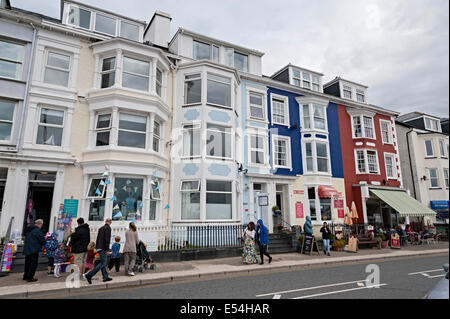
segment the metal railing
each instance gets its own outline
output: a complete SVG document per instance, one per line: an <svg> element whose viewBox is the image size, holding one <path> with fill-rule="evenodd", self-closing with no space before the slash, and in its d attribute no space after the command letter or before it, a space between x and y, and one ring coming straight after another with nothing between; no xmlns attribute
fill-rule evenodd
<svg viewBox="0 0 450 319"><path fill-rule="evenodd" d="M233 224L229 225L223 224L210 224L206 225L151 226L138 227L139 236L145 236L144 233L152 233L156 234L158 251L173 251L189 249L208 248L214 248L237 247L241 245L241 236L246 226L239 224ZM129 227L112 227L112 233L123 233L127 231ZM98 229L91 229L91 239L95 240Z"/></svg>

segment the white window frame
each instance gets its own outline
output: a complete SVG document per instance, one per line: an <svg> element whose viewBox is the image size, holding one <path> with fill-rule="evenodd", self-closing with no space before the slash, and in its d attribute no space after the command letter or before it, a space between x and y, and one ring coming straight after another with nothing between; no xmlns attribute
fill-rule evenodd
<svg viewBox="0 0 450 319"><path fill-rule="evenodd" d="M202 72L196 72L192 73L188 73L183 75L184 76L183 87L183 107L191 106L200 105L203 103L203 83L203 79ZM186 86L187 82L196 81L197 81L200 80L200 101L198 102L190 103L186 103L187 94L186 90ZM186 79L187 76L197 76L195 77L190 79Z"/></svg>
<svg viewBox="0 0 450 319"><path fill-rule="evenodd" d="M328 139L320 139L312 137L313 138L302 138L302 149L303 165L303 169L304 175L331 175L331 159L330 148ZM326 145L327 153L327 171L325 172L318 170L318 161L319 157L317 155L317 143ZM312 157L313 163L313 170L311 171L308 170L307 159ZM311 144L312 155L308 157L306 150L306 144Z"/></svg>
<svg viewBox="0 0 450 319"><path fill-rule="evenodd" d="M327 106L325 105L313 102L314 103L301 103L300 106L300 114L301 118L302 132L311 131L315 131L324 133L328 133L328 127L327 110ZM324 128L316 128L315 125L314 107L321 107L323 110L324 116L323 121L324 119ZM308 113L309 117L310 128L306 128L305 116L304 109L305 106L308 106L309 114Z"/></svg>
<svg viewBox="0 0 450 319"><path fill-rule="evenodd" d="M284 96L276 94L271 94L271 119L272 125L279 125L283 126L290 127L289 108L289 98L286 96ZM283 101L284 107L284 115L285 121L284 123L276 122L274 120L274 106L273 108L274 103L274 99Z"/></svg>
<svg viewBox="0 0 450 319"><path fill-rule="evenodd" d="M365 92L366 91L356 88L355 91L356 91L355 93L356 101L362 103L366 103ZM362 101L358 100L358 96L362 96Z"/></svg>
<svg viewBox="0 0 450 319"><path fill-rule="evenodd" d="M207 213L208 209L207 207L208 203L207 201L208 197L208 193L217 194L231 194L231 201L230 205L231 211L231 215L230 219L225 219L226 220L232 220L233 218L233 213L234 209L233 205L235 204L235 199L233 195L233 181L231 180L219 180L212 178L205 180L204 196L205 196L204 202L205 204L205 220L217 221L224 220L224 219L207 219ZM216 182L229 183L231 187L231 191L209 191L207 187L208 180L210 182Z"/></svg>
<svg viewBox="0 0 450 319"><path fill-rule="evenodd" d="M430 188L433 189L438 189L440 188L439 173L437 168L429 168L428 170L430 181ZM432 179L431 172L433 169L436 173L436 177L435 179L437 183L437 186L433 186L432 183Z"/></svg>
<svg viewBox="0 0 450 319"><path fill-rule="evenodd" d="M158 196L155 196L153 189L157 187L159 184L159 186L161 185L161 181L158 179L153 179L154 182L157 183L155 186L150 182L149 188L150 192L150 198L151 200L160 201L161 199L161 189L162 188L158 189Z"/></svg>
<svg viewBox="0 0 450 319"><path fill-rule="evenodd" d="M272 157L273 161L272 165L274 169L287 169L292 170L291 148L291 139L289 136L277 135L272 135ZM277 140L284 140L286 143L286 165L284 166L279 165L274 162L276 162L275 149L275 145Z"/></svg>
<svg viewBox="0 0 450 319"><path fill-rule="evenodd" d="M103 58L102 58L100 66L100 83L99 87L100 89L104 89L112 87L116 85L117 77L116 78L117 62L117 56L108 56ZM102 88L103 79L103 75L107 74L111 74L109 73L113 73L115 74L114 77L115 77L113 85L108 87ZM103 68L103 64L104 60L109 59L110 59L113 58L115 59L114 66L114 68L109 70L104 71Z"/></svg>
<svg viewBox="0 0 450 319"><path fill-rule="evenodd" d="M206 104L223 108L232 109L233 107L233 99L232 86L233 82L231 78L223 75L210 72L206 72ZM224 105L211 102L208 101L208 83L209 81L229 85L230 103L230 105ZM229 82L221 81L217 79L211 79L207 76L210 75L217 77L222 78L229 80Z"/></svg>
<svg viewBox="0 0 450 319"><path fill-rule="evenodd" d="M425 152L425 157L428 158L434 158L435 156L434 147L433 143L434 144L432 139L426 139L424 140ZM431 148L432 155L428 154L427 147L427 142L430 142Z"/></svg>
<svg viewBox="0 0 450 319"><path fill-rule="evenodd" d="M120 21L115 17L111 15L107 14L103 12L94 12L95 17L93 22L91 26L92 26L92 31L98 33L98 34L102 34L107 36L114 37L118 36L118 30L119 26L118 25ZM97 15L100 15L104 17L109 19L114 20L115 24L114 30L114 34L104 33L106 32L99 31L96 29L97 19Z"/></svg>
<svg viewBox="0 0 450 319"><path fill-rule="evenodd" d="M153 128L152 146L151 148L153 152L160 153L161 151L161 142L162 130L163 126L159 120L154 119ZM159 127L159 136L155 131L156 125L160 126ZM155 144L155 140L157 143L157 150L154 149Z"/></svg>
<svg viewBox="0 0 450 319"><path fill-rule="evenodd" d="M395 154L391 153L384 153L385 168L386 176L387 179L397 179L397 171L396 158ZM388 173L387 157L392 159L392 170L393 176L389 176Z"/></svg>
<svg viewBox="0 0 450 319"><path fill-rule="evenodd" d="M121 87L128 90L132 90L138 92L150 92L151 90L152 83L151 79L152 71L152 61L140 58L134 57L135 56L129 54L125 54L122 58L122 66L121 83ZM125 74L129 74L138 77L147 78L148 80L148 86L146 90L143 90L124 86L123 83L123 75ZM126 58L142 62L148 63L148 68L149 74L147 75L140 74L127 71L125 71L124 66L124 61Z"/></svg>
<svg viewBox="0 0 450 319"><path fill-rule="evenodd" d="M95 145L93 146L98 147L106 147L111 145L111 141L112 121L113 119L112 112L104 112L96 114L95 121ZM109 144L107 145L101 146L97 146L97 134L100 133L106 133L104 132L109 132L110 134ZM110 116L109 127L102 128L98 128L98 121L100 116L104 116L102 115L108 115Z"/></svg>
<svg viewBox="0 0 450 319"><path fill-rule="evenodd" d="M128 112L127 110L122 110L124 111L119 111L117 114L117 147L122 148L137 150L146 150L148 149L149 141L148 133L149 127L149 119L148 115L139 114L139 113ZM146 118L146 128L145 132L141 131L137 131L133 130L125 129L120 128L120 114L124 114L128 115L144 117ZM121 131L133 133L141 134L145 136L145 143L144 148L142 148L127 146L119 145L119 136Z"/></svg>
<svg viewBox="0 0 450 319"><path fill-rule="evenodd" d="M392 130L392 126L390 121L384 120L380 120L380 131L382 139L382 143L384 144L388 144L392 145L393 143ZM387 124L388 125L387 129L388 127L387 135L388 133L388 138L387 142L384 138L383 131L383 124Z"/></svg>
<svg viewBox="0 0 450 319"><path fill-rule="evenodd" d="M45 105L43 105L39 107L36 135L34 140L34 144L37 145L47 147L62 148L64 145L64 139L65 133L64 129L66 122L66 110ZM37 141L39 128L41 126L57 128L61 128L62 129L61 140L61 145L59 145L39 144ZM63 121L62 125L41 123L41 114L43 109L51 110L60 112L64 112L62 117Z"/></svg>
<svg viewBox="0 0 450 319"><path fill-rule="evenodd" d="M77 6L79 5L70 4L68 7L67 15L66 20L66 24L73 27L78 28L85 30L89 30L96 31L94 30L93 29L93 24L95 12L89 9L87 9L83 7ZM91 12L90 13L90 19L89 28L86 28L69 22L70 16L70 12L71 8L76 8L80 10L80 9Z"/></svg>
<svg viewBox="0 0 450 319"><path fill-rule="evenodd" d="M249 133L248 136L248 162L250 166L265 166L267 163L267 138L268 137L263 134L253 133ZM263 163L258 163L252 162L252 153L255 152L262 152L263 154ZM262 138L262 148L253 148L251 142L251 138L253 137Z"/></svg>
<svg viewBox="0 0 450 319"><path fill-rule="evenodd" d="M424 116L424 121L425 129L430 131L441 132L440 125L440 124L439 120L432 118ZM432 123L434 122L436 125L436 129L434 129ZM430 126L427 125L427 119L429 122Z"/></svg>
<svg viewBox="0 0 450 319"><path fill-rule="evenodd" d="M202 136L201 122L193 122L191 123L182 123L183 136L182 139L182 147L181 154L182 152L181 158L186 159L197 158L202 156L202 139L201 134ZM184 148L185 143L184 139L185 133L188 131L192 131L193 133L191 136L192 137L191 141L193 145L194 143L194 133L196 130L198 133L199 139L197 142L199 143L198 150L198 154L194 155L185 155ZM192 126L192 128L187 128L187 126Z"/></svg>
<svg viewBox="0 0 450 319"><path fill-rule="evenodd" d="M107 198L103 198L106 190L107 189L107 185L105 184L103 188L102 193L101 195L91 196L89 196L89 192L91 187L94 180L103 180L105 183L106 181L108 179L99 175L97 176L93 176L89 178L89 181L87 189L86 198L89 199L95 199L100 200L104 199L105 200Z"/></svg>
<svg viewBox="0 0 450 319"><path fill-rule="evenodd" d="M4 99L0 99L0 101L10 102L10 103L14 104L14 107L12 116L12 120L1 120L0 118L0 122L3 123L11 124L10 140L0 140L1 142L6 143L11 143L13 139L14 132L15 126L15 120L16 110L18 106L18 102L10 100Z"/></svg>
<svg viewBox="0 0 450 319"><path fill-rule="evenodd" d="M266 121L266 102L267 98L266 97L266 93L263 91L252 90L248 90L247 92L248 110L248 118L253 121ZM261 118L256 117L252 116L251 111L252 106L255 107L259 108L259 106L262 110L263 117ZM251 103L251 97L252 93L254 95L261 95L262 99L262 104L261 106L254 104Z"/></svg>
<svg viewBox="0 0 450 319"><path fill-rule="evenodd" d="M18 77L16 78L12 78L10 79L21 80L23 76L23 68L26 51L25 53L25 46L22 44L17 42L6 40L2 38L0 38L0 41L16 45L21 46L23 56L22 60L13 60L5 58L0 57L0 61L2 61L15 64L20 64L20 73ZM1 78L9 78L11 77L1 76L0 77Z"/></svg>
<svg viewBox="0 0 450 319"><path fill-rule="evenodd" d="M202 207L201 209L202 201L202 197L205 195L202 195L201 186L201 180L199 179L196 179L192 180L181 180L180 187L180 191L181 195L179 201L180 199L180 220L185 221L191 221L189 220L197 221L202 220ZM182 193L198 193L199 195L200 200L199 215L198 219L183 219L183 206L182 202L183 198ZM183 189L182 187L184 182L198 182L197 187L196 189ZM204 200L206 203L206 198Z"/></svg>
<svg viewBox="0 0 450 319"><path fill-rule="evenodd" d="M205 145L206 157L209 158L224 160L229 160L233 159L233 132L233 128L228 126L219 124L211 123L207 123L206 126L206 138ZM224 157L209 155L207 151L208 149L208 131L211 131L222 134L229 135L230 141L230 157ZM208 128L208 125L212 125L224 127L225 129L229 129L231 131L227 132L219 131L213 128Z"/></svg>
<svg viewBox="0 0 450 319"><path fill-rule="evenodd" d="M353 100L353 90L351 86L344 84L343 85L342 90L343 94L342 98ZM350 92L350 97L346 97L345 95L345 92Z"/></svg>
<svg viewBox="0 0 450 319"><path fill-rule="evenodd" d="M362 149L355 149L354 152L355 166L356 174L359 175L363 175L361 174L368 175L380 175L380 167L379 162L378 151L374 149L364 149L360 148ZM369 161L368 152L375 152L377 169L377 172L370 172L369 167ZM357 152L359 151L364 151L364 162L366 171L364 172L360 172L359 170Z"/></svg>
<svg viewBox="0 0 450 319"><path fill-rule="evenodd" d="M446 189L449 189L449 168L443 168L443 171L444 181Z"/></svg>
<svg viewBox="0 0 450 319"><path fill-rule="evenodd" d="M182 180L180 184L180 191L183 192L200 192L201 179L196 179L194 180ZM182 186L184 182L198 182L198 184L197 188L191 189L183 189Z"/></svg>
<svg viewBox="0 0 450 319"><path fill-rule="evenodd" d="M439 143L440 153L441 158L447 158L447 156L445 148L445 141L443 139L439 139Z"/></svg>
<svg viewBox="0 0 450 319"><path fill-rule="evenodd" d="M158 67L156 68L155 81L155 90L156 94L160 97L162 97L163 91L163 78L164 74L162 70ZM158 80L158 71L160 75L161 73L161 80ZM158 91L158 87L159 89L159 94Z"/></svg>
<svg viewBox="0 0 450 319"><path fill-rule="evenodd" d="M372 116L367 115L363 114L358 114L360 115L353 115L351 116L352 134L352 138L355 139L360 139L362 138L376 140L376 135L374 121L374 117ZM366 126L364 122L364 117L372 119L371 120L371 126L373 134L373 136L371 137L366 136ZM361 128L361 132L362 136L358 138L355 134L354 117L359 117Z"/></svg>
<svg viewBox="0 0 450 319"><path fill-rule="evenodd" d="M69 53L52 48L47 48L45 51L45 59L42 76L42 82L46 85L54 86L58 86L66 88L69 88L71 85L71 71L72 67L73 55ZM68 73L68 77L67 85L62 85L51 83L49 83L45 82L45 76L47 68L54 70ZM49 65L48 66L48 62L49 54L51 53L64 56L69 57L69 69L65 69Z"/></svg>

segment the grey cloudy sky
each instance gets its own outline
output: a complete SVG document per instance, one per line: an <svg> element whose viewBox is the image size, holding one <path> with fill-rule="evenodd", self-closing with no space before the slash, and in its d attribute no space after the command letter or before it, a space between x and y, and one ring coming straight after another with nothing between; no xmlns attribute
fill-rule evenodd
<svg viewBox="0 0 450 319"><path fill-rule="evenodd" d="M149 21L156 9L172 15L172 35L181 27L203 34L264 52L263 63L263 74L270 75L290 63L323 73L326 82L337 76L369 86L368 97L370 103L405 113L412 111L420 111L439 116L448 117L449 97L449 0L322 0L316 1L306 0L229 0L225 1L211 0L191 0L187 1L165 0L78 0L88 4L140 20ZM59 18L60 0L10 0L13 6Z"/></svg>

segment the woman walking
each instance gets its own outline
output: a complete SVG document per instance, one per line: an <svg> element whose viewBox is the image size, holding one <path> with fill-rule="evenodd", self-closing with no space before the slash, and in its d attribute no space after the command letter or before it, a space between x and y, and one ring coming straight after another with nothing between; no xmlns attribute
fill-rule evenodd
<svg viewBox="0 0 450 319"><path fill-rule="evenodd" d="M323 248L324 254L328 254L326 255L330 256L330 238L331 232L329 228L328 227L326 221L325 223L324 221L323 226L320 230L320 231L322 234L323 244Z"/></svg>
<svg viewBox="0 0 450 319"><path fill-rule="evenodd" d="M257 229L256 231L258 235L259 246L260 256L261 260L260 265L264 265L264 255L266 255L269 259L269 265L273 259L267 251L267 246L269 245L268 230L261 219L259 219L257 223Z"/></svg>
<svg viewBox="0 0 450 319"><path fill-rule="evenodd" d="M136 246L140 241L138 235L136 226L134 222L130 222L129 226L129 230L125 234L125 243L123 252L124 256L124 263L125 273L128 275L133 276L135 275L133 271L135 265L136 259Z"/></svg>
<svg viewBox="0 0 450 319"><path fill-rule="evenodd" d="M256 253L255 244L255 238L256 234L255 225L253 222L250 222L244 232L242 236L242 237L244 241L243 258L242 262L246 264L257 264L258 262L258 258Z"/></svg>

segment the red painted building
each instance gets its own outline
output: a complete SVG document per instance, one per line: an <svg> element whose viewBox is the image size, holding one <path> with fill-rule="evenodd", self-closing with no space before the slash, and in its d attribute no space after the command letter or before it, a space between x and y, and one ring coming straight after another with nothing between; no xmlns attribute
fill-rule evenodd
<svg viewBox="0 0 450 319"><path fill-rule="evenodd" d="M395 128L395 118L398 113L371 105L367 104L367 87L359 84L338 78L324 85L324 92L349 100L349 102L338 104L338 112L346 198L346 205L350 208L354 201L358 212L358 223L379 224L383 223L387 226L394 226L405 221L399 221L399 214L391 207L374 194L379 190L390 190L402 188L402 180Z"/></svg>

